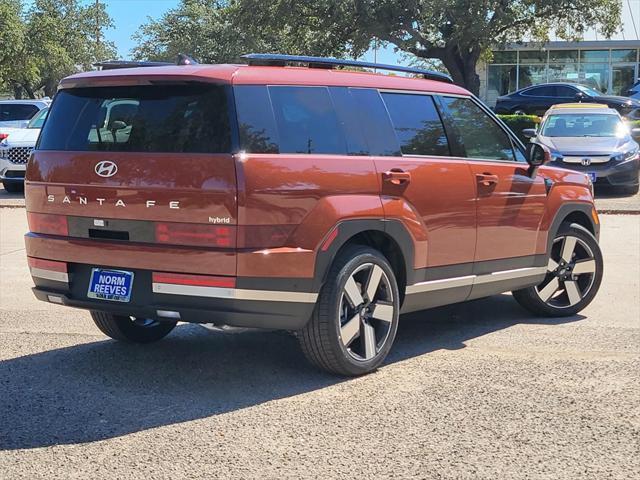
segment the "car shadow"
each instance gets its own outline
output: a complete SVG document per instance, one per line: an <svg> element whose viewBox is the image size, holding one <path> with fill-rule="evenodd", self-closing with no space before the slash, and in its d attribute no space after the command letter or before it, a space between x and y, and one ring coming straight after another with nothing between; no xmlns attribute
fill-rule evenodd
<svg viewBox="0 0 640 480"><path fill-rule="evenodd" d="M222 334L210 333L195 325L181 325L163 341L147 346L128 345L106 340L46 351L0 362L0 451L92 442L153 428L212 416L319 389L348 380L323 373L308 366L293 336L283 332L251 332L240 334ZM551 325L577 321L585 317L577 316L560 319L533 318L518 306L508 294L415 313L402 317L395 345L387 361L387 365L441 349L465 348L465 341L522 323L547 324Z"/></svg>

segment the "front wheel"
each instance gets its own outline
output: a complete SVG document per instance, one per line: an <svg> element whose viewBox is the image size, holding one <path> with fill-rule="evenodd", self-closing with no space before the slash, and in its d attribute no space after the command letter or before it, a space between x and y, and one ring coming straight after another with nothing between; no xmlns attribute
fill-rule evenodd
<svg viewBox="0 0 640 480"><path fill-rule="evenodd" d="M588 230L577 224L563 224L553 242L547 267L547 276L539 285L512 292L514 297L524 308L537 315L553 317L571 316L581 311L593 300L599 289L602 280L603 270L603 261L602 254L596 239Z"/></svg>
<svg viewBox="0 0 640 480"><path fill-rule="evenodd" d="M175 327L178 322L168 322L122 315L117 315L105 312L95 311L91 311L91 315L94 322L101 332L113 339L121 341L137 343L149 343L157 341L163 338L171 332Z"/></svg>
<svg viewBox="0 0 640 480"><path fill-rule="evenodd" d="M351 246L341 253L334 263L322 288L312 317L304 328L297 334L302 350L309 361L320 368L339 375L354 376L365 374L375 370L385 359L395 338L399 315L399 291L394 273L385 257L377 251L367 247Z"/></svg>

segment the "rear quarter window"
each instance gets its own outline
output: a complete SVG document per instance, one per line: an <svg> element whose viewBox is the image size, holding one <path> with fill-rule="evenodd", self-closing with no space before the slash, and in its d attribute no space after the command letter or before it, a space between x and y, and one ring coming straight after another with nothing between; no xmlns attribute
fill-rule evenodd
<svg viewBox="0 0 640 480"><path fill-rule="evenodd" d="M87 151L225 153L230 151L230 136L228 98L228 91L225 87L205 84L141 86L128 87L103 87L68 89L59 92L42 131L38 148L42 150Z"/></svg>

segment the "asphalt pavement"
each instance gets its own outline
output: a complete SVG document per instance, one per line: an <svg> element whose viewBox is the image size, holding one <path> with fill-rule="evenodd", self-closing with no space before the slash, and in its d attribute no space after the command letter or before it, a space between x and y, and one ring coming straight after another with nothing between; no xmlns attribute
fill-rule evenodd
<svg viewBox="0 0 640 480"><path fill-rule="evenodd" d="M507 479L640 479L640 215L602 215L602 240L605 262L604 282L595 302L579 315L560 319L535 318L520 308L509 294L403 316L396 343L386 364L375 374L347 380L321 373L307 365L292 335L276 332L219 335L191 325L181 325L161 343L145 346L121 345L102 336L85 312L38 302L32 297L22 238L26 225L24 209L0 207L0 479L109 478L340 478Z"/></svg>

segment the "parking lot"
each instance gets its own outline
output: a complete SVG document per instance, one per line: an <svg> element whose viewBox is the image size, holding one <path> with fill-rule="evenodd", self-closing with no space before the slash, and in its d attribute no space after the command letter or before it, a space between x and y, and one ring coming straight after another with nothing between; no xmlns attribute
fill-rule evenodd
<svg viewBox="0 0 640 480"><path fill-rule="evenodd" d="M36 302L32 295L22 240L26 225L23 208L0 208L0 478L288 478L311 477L402 478L638 478L640 474L640 393L640 215L603 215L602 241L605 258L605 280L596 301L579 316L559 319L532 318L507 295L413 314L402 319L396 344L385 366L375 374L345 381L316 371L307 365L292 335L271 332L219 335L196 326L182 325L165 340L150 346L128 346L105 339L93 325L87 313Z"/></svg>

